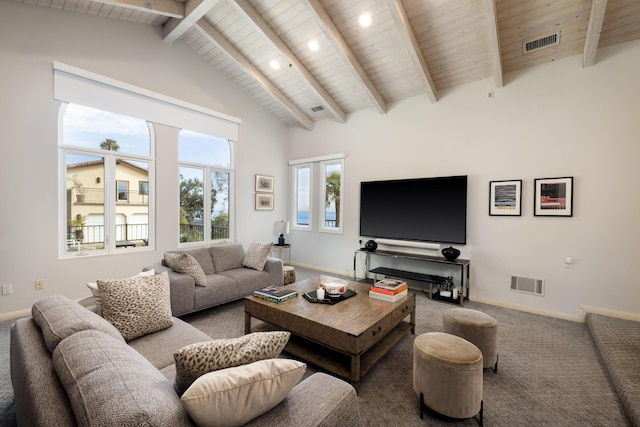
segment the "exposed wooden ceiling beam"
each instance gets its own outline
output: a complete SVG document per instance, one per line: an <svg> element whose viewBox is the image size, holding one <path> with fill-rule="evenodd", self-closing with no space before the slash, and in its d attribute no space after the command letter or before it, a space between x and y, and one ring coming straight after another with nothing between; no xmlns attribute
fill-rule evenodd
<svg viewBox="0 0 640 427"><path fill-rule="evenodd" d="M171 19L164 24L163 31L163 40L170 43L174 42L180 38L197 22L220 1L218 0L187 0L184 7L184 17L181 19Z"/></svg>
<svg viewBox="0 0 640 427"><path fill-rule="evenodd" d="M418 73L418 75L425 89L428 96L432 103L437 102L437 90L434 83L414 32L408 19L405 11L400 0L385 0L398 29L402 40Z"/></svg>
<svg viewBox="0 0 640 427"><path fill-rule="evenodd" d="M605 16L607 4L607 0L593 0L592 3L589 21L586 36L583 54L583 67L588 67L594 65L601 32Z"/></svg>
<svg viewBox="0 0 640 427"><path fill-rule="evenodd" d="M184 18L185 10L184 4L175 0L94 0L98 3L108 4L134 10L151 13L172 18Z"/></svg>
<svg viewBox="0 0 640 427"><path fill-rule="evenodd" d="M269 80L245 57L210 24L205 19L201 19L194 25L199 31L241 67L246 73L257 81L270 95L284 106L302 126L305 130L313 130L313 121L308 117L287 97Z"/></svg>
<svg viewBox="0 0 640 427"><path fill-rule="evenodd" d="M328 39L333 45L335 50L351 70L355 78L360 82L368 97L377 109L382 113L386 113L386 103L371 80L370 79L327 13L318 0L303 0L303 2L311 14L314 20L324 33Z"/></svg>
<svg viewBox="0 0 640 427"><path fill-rule="evenodd" d="M495 87L499 88L503 87L503 77L499 32L495 0L485 0L484 3L488 27L489 45L491 53Z"/></svg>
<svg viewBox="0 0 640 427"><path fill-rule="evenodd" d="M237 10L245 15L252 23L258 31L274 45L301 76L321 100L326 109L341 123L346 123L346 114L342 109L289 48L280 38L255 9L251 5L248 0L237 0L233 2Z"/></svg>

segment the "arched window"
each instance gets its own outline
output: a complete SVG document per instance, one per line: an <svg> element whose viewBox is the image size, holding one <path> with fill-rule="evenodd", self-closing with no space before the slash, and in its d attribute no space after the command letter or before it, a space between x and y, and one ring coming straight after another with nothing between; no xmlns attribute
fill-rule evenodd
<svg viewBox="0 0 640 427"><path fill-rule="evenodd" d="M178 147L180 202L179 243L198 242L209 242L228 239L233 235L233 216L231 210L231 200L233 176L231 148L231 143L225 139L186 130L181 130Z"/></svg>
<svg viewBox="0 0 640 427"><path fill-rule="evenodd" d="M64 176L65 224L62 239L65 254L109 253L139 247L147 247L153 234L149 219L153 163L152 128L146 121L110 112L75 104L63 104L60 147L64 160Z"/></svg>

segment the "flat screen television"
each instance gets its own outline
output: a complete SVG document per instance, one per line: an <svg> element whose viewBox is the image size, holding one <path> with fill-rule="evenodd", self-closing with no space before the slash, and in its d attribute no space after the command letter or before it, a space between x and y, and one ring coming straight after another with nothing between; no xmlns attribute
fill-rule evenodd
<svg viewBox="0 0 640 427"><path fill-rule="evenodd" d="M361 182L360 197L360 236L367 237L438 243L466 244L467 176L442 177Z"/></svg>

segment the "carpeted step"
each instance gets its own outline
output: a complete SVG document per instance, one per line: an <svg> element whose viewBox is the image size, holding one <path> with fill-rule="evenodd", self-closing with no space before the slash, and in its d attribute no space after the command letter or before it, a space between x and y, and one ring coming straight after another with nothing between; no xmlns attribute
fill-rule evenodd
<svg viewBox="0 0 640 427"><path fill-rule="evenodd" d="M631 422L634 426L640 426L640 322L615 318L596 314L588 313L587 318L587 324L610 376L617 393L628 415Z"/></svg>

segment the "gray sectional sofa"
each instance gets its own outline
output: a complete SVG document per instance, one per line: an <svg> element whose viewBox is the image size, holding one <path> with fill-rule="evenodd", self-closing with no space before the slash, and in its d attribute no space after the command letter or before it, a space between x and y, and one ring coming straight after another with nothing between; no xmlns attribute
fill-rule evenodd
<svg viewBox="0 0 640 427"><path fill-rule="evenodd" d="M131 425L180 426L193 424L172 384L176 373L173 357L175 350L191 343L210 340L209 336L181 320L174 317L172 327L126 342L112 324L92 311L65 297L54 295L37 302L32 309L33 317L18 319L11 329L10 362L18 426ZM356 426L361 424L355 390L349 383L322 373L316 373L303 380L289 392L284 401L252 421L250 425L268 426L297 425L337 426L342 425Z"/></svg>
<svg viewBox="0 0 640 427"><path fill-rule="evenodd" d="M144 272L154 268L156 274L167 271L169 275L171 295L171 308L174 316L180 316L219 305L242 298L250 294L255 290L271 285L283 285L283 265L279 258L267 257L263 272L242 266L245 253L242 243L231 244L218 244L207 247L172 252L181 253L187 253L194 257L206 275L206 286L197 286L193 277L186 274L175 272L162 261L156 264L144 267Z"/></svg>

